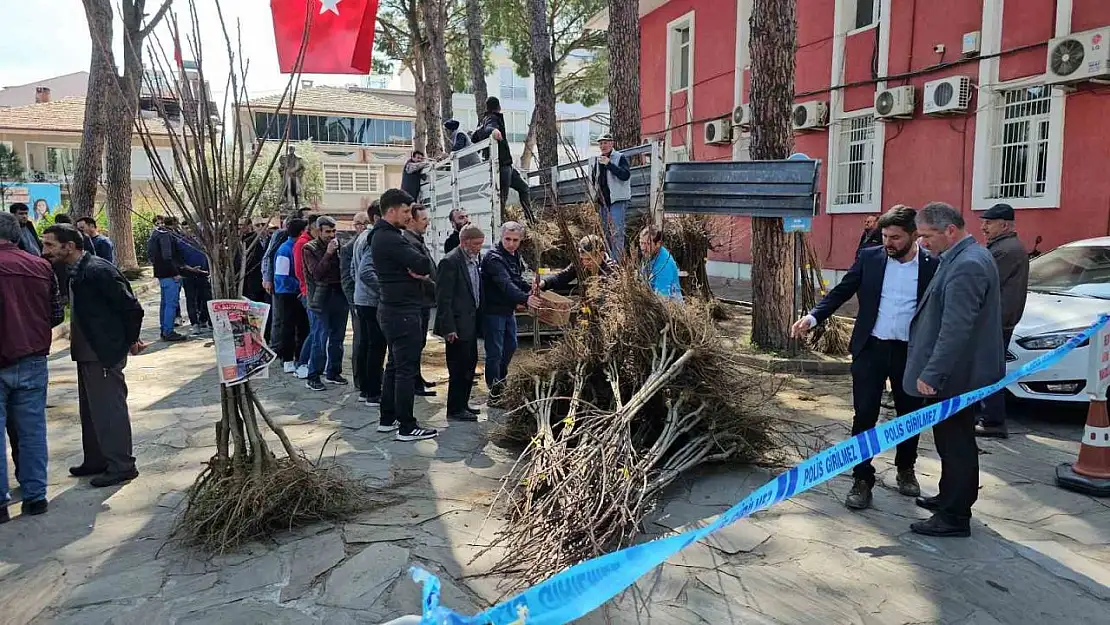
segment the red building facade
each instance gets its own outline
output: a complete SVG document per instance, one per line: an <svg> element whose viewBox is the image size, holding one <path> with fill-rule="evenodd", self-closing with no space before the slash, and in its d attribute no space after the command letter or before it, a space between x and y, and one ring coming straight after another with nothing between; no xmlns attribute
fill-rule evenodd
<svg viewBox="0 0 1110 625"><path fill-rule="evenodd" d="M826 269L845 269L851 265L864 218L898 204L918 206L937 199L961 208L972 232L978 233L978 213L999 201L1017 207L1017 228L1028 249L1039 235L1041 252L1071 240L1110 234L1110 86L1085 82L1067 90L1044 85L1049 39L1110 25L1110 1L1091 0L798 0L795 103L818 101L828 108L828 125L795 134L796 150L822 161L822 197L811 238ZM641 101L644 137L665 139L668 160L746 159L746 137L738 132L731 143L706 144L705 123L732 116L734 109L747 101L749 77L748 26L752 0L641 0ZM711 273L746 277L750 254L750 230L746 219L720 219ZM965 112L938 116L923 113L926 82L965 76L971 97ZM878 120L874 106L876 92L908 85L915 88L913 111L906 119Z"/></svg>

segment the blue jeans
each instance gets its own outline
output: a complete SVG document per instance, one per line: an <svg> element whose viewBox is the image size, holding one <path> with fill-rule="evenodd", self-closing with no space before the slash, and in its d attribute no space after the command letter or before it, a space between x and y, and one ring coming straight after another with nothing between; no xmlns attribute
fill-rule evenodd
<svg viewBox="0 0 1110 625"><path fill-rule="evenodd" d="M181 277L174 278L160 278L159 282L161 293L159 318L161 335L164 337L174 332L174 323L178 315L180 305Z"/></svg>
<svg viewBox="0 0 1110 625"><path fill-rule="evenodd" d="M626 230L626 217L629 201L618 201L611 204L607 209L601 207L601 219L606 239L614 259L618 261L625 257L627 250L625 246Z"/></svg>
<svg viewBox="0 0 1110 625"><path fill-rule="evenodd" d="M349 308L345 295L337 287L330 290L320 310L309 314L315 317L315 323L310 322L312 338L311 360L309 364L309 378L316 378L323 374L330 378L341 374L345 338L348 320Z"/></svg>
<svg viewBox="0 0 1110 625"><path fill-rule="evenodd" d="M301 305L304 309L307 315L309 323L309 328L307 336L303 344L296 362L297 366L309 366L312 358L313 350L313 340L317 323L316 314L307 307L307 299L303 296L298 296Z"/></svg>
<svg viewBox="0 0 1110 625"><path fill-rule="evenodd" d="M485 374L488 386L492 391L502 383L507 376L509 365L517 348L517 324L515 314L506 315L485 315L482 320L485 346Z"/></svg>
<svg viewBox="0 0 1110 625"><path fill-rule="evenodd" d="M16 477L22 488L24 502L45 499L47 484L47 453L46 408L48 369L47 356L28 356L7 367L0 370L0 451L5 448L4 440L7 421L11 420L18 435L19 464ZM0 506L10 498L6 459L0 458Z"/></svg>

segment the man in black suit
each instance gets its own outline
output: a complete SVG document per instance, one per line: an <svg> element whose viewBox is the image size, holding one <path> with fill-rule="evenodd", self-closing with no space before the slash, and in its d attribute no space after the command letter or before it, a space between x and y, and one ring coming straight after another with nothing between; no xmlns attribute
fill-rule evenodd
<svg viewBox="0 0 1110 625"><path fill-rule="evenodd" d="M484 241L484 233L476 226L466 225L459 232L459 245L440 262L437 273L437 312L434 333L446 340L446 359L449 372L449 384L447 402L447 419L457 421L476 421L479 411L468 406L478 360L477 335L481 285L479 255Z"/></svg>
<svg viewBox="0 0 1110 625"><path fill-rule="evenodd" d="M881 398L887 382L891 382L897 415L903 415L922 407L923 401L904 392L902 382L906 365L910 325L917 307L937 268L938 260L918 248L914 209L900 206L889 211L878 220L877 228L882 232L883 246L861 250L854 264L842 281L807 315L793 325L794 336L801 336L831 316L854 295L858 297L859 309L851 340L854 415L852 435L874 428L878 422ZM916 436L897 446L896 459L898 491L905 496L918 497L921 489L914 473L918 442ZM868 459L857 465L853 472L855 482L844 504L851 509L867 509L871 504L876 472Z"/></svg>

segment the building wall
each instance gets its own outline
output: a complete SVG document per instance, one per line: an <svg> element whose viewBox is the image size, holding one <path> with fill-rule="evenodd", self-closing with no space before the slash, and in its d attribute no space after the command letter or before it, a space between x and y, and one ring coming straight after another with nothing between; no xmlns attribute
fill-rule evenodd
<svg viewBox="0 0 1110 625"><path fill-rule="evenodd" d="M825 268L844 269L851 265L864 217L899 203L918 206L937 199L960 207L972 232L978 235L979 212L995 201L988 198L991 144L997 117L992 108L997 87L1030 86L1044 73L1048 39L1058 35L1110 25L1110 3L1099 0L933 0L927 3L880 0L883 17L877 26L852 31L844 27L854 8L854 0L809 0L798 14L795 101L819 100L829 102L833 117L828 129L795 135L795 150L822 161L822 196L811 239ZM1049 190L1044 199L1003 199L1018 208L1017 227L1028 249L1039 235L1041 252L1075 239L1110 234L1110 178L1102 171L1110 153L1103 122L1110 114L1110 91L1105 87L1086 85L1071 93L1054 90L1052 123L1058 130L1049 135ZM723 86L735 82L740 102L746 101L749 82L746 17L751 0L738 0L734 9L710 0L673 0L641 19L642 55L642 107L645 134L662 132L666 115L666 24L694 10L696 58L693 93L695 120L731 110L733 99ZM872 200L868 204L851 207L834 205L830 173L835 176L840 143L837 134L849 126L841 116L872 112L876 86L889 88L912 84L917 92L913 119L875 124ZM935 118L922 115L924 82L955 75L970 77L974 91L969 114ZM717 220L718 248L711 258L717 262L750 263L750 230L747 218ZM983 57L997 53L997 59L960 62L963 33L982 31ZM699 160L722 158L717 148L701 145L701 128L693 128L692 155ZM740 55L729 55L725 48L736 45L738 31ZM1058 169L1058 195L1051 192L1054 169ZM1051 158L1052 146L1058 146L1059 160ZM938 43L946 46L943 55L934 51ZM742 146L730 156L744 158ZM730 73L722 71L725 61L732 65Z"/></svg>

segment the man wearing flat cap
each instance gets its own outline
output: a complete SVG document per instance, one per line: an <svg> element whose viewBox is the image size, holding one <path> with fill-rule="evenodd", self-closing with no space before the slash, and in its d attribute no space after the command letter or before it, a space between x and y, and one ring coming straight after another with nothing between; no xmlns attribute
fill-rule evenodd
<svg viewBox="0 0 1110 625"><path fill-rule="evenodd" d="M1027 296L1029 272L1029 256L1015 229L1015 212L1012 206L1000 202L987 210L981 215L981 230L987 241L987 246L993 257L999 273L1004 346L1008 348L1014 329L1022 317ZM981 414L976 425L976 435L983 437L1006 438L1008 433L1005 421L1005 403L1004 392L999 392L983 401Z"/></svg>
<svg viewBox="0 0 1110 625"><path fill-rule="evenodd" d="M628 159L621 152L614 150L614 140L611 134L605 132L597 140L601 154L597 157L592 176L597 195L602 225L611 254L619 262L627 252L625 240L627 211L631 195L631 173Z"/></svg>

